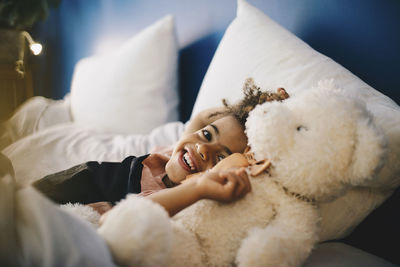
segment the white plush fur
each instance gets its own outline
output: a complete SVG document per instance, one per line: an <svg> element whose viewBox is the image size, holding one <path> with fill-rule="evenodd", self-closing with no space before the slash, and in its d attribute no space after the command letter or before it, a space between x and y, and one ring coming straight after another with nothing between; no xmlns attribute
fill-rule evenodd
<svg viewBox="0 0 400 267"><path fill-rule="evenodd" d="M318 203L334 199L354 185L361 185L371 180L384 159L385 151L385 140L373 121L362 102L345 95L334 87L332 82L322 82L316 87L282 102L266 103L257 107L250 115L246 125L246 130L251 148L257 159L269 158L273 163L270 172L257 177L251 177L252 191L242 199L230 204L223 204L208 200L202 200L177 214L170 220L162 217L165 233L157 232L157 238L150 232L163 230L153 225L154 221L158 221L159 210L154 208L140 207L142 200L135 198L130 204L136 206L135 211L128 211L132 208L122 202L107 219L104 226L109 232L100 229L99 233L105 237L112 250L117 262L134 263L155 257L165 257L162 265L169 266L249 266L300 266L309 255L319 238L319 227L320 217ZM154 249L152 243L169 249L168 255L160 250ZM147 244L145 248L135 248L138 239ZM162 234L166 234L165 242L161 244ZM172 232L171 244L169 237Z"/></svg>
<svg viewBox="0 0 400 267"><path fill-rule="evenodd" d="M85 221L89 222L93 227L98 228L99 224L100 214L92 208L88 206L76 203L75 204L69 203L60 206L61 209L73 214L77 216Z"/></svg>
<svg viewBox="0 0 400 267"><path fill-rule="evenodd" d="M322 82L318 87L288 99L283 103L274 102L258 106L253 111L247 122L247 134L249 138L249 143L255 154L256 158L267 158L272 160L274 167L273 172L278 172L279 176L286 177L279 181L289 189L311 198L323 200L339 194L348 187L352 185L359 185L367 182L366 178L372 178L375 173L381 165L385 151L385 140L380 132L374 125L371 115L367 112L364 102L347 96L334 87L332 83ZM260 117L263 117L263 123L260 123ZM303 127L298 132L296 127Z"/></svg>
<svg viewBox="0 0 400 267"><path fill-rule="evenodd" d="M153 267L163 266L168 258L172 239L172 230L167 212L160 206L147 199L131 195L111 210L105 222L99 227L98 232L106 241L117 264L121 266L155 266Z"/></svg>

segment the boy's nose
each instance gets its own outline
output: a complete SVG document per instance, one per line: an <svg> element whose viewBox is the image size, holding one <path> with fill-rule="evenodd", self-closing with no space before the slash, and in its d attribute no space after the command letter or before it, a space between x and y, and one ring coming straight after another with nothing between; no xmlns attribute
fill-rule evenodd
<svg viewBox="0 0 400 267"><path fill-rule="evenodd" d="M204 161L205 161L209 160L212 153L214 149L214 146L209 144L205 144L204 143L200 144L196 144L196 148L197 152Z"/></svg>

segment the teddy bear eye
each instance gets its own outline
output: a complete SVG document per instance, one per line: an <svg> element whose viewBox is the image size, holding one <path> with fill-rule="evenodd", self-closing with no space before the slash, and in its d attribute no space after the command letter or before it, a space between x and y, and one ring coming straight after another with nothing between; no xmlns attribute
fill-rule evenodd
<svg viewBox="0 0 400 267"><path fill-rule="evenodd" d="M298 129L296 130L300 132L301 131L307 131L308 129L304 126L300 126L302 125L299 126L295 129Z"/></svg>

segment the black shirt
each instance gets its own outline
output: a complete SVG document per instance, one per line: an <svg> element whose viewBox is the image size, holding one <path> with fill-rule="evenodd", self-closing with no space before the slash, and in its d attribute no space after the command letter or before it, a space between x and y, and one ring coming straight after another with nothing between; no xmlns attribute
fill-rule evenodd
<svg viewBox="0 0 400 267"><path fill-rule="evenodd" d="M145 155L140 157L130 156L126 158L121 162L101 162L91 161L78 165L66 170L46 176L32 184L35 188L54 201L59 204L74 203L78 203L85 204L103 201L114 203L124 198L129 193L141 193L141 184L140 184L143 166L142 162L149 155Z"/></svg>

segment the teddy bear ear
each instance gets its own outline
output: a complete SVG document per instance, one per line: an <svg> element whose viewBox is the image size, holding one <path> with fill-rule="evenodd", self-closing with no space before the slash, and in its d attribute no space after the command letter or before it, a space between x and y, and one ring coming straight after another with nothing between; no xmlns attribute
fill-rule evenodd
<svg viewBox="0 0 400 267"><path fill-rule="evenodd" d="M349 176L349 182L353 185L360 185L369 180L372 179L377 172L382 167L386 152L386 140L383 134L375 125L370 117L358 121L357 128L357 139L355 143L355 148L353 156L353 162Z"/></svg>

